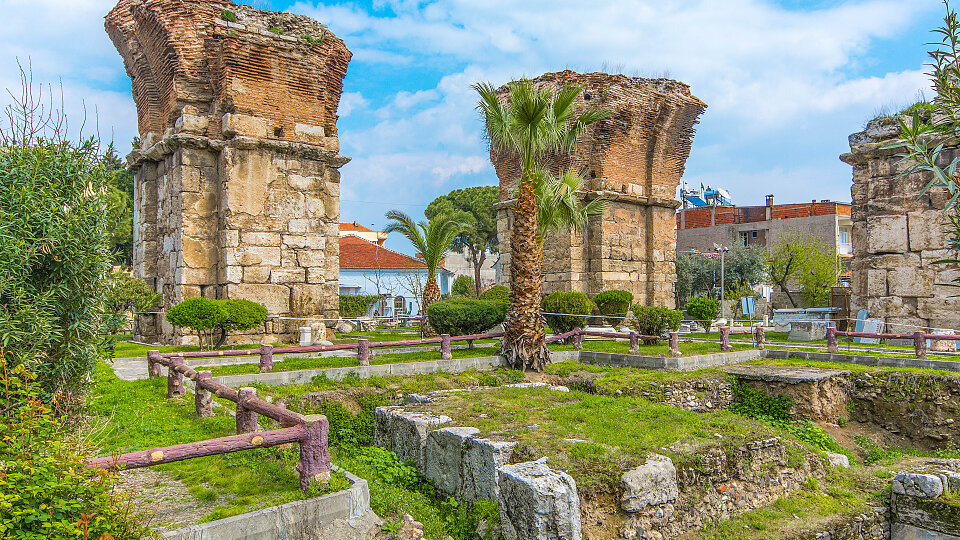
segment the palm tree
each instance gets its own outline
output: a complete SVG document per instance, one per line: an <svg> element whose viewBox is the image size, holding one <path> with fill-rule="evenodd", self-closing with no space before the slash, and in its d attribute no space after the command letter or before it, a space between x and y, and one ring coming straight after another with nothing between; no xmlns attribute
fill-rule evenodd
<svg viewBox="0 0 960 540"><path fill-rule="evenodd" d="M583 233L589 218L601 216L606 208L606 200L600 196L584 205L578 194L582 188L584 180L583 176L571 170L565 170L558 180L545 171L539 172L536 178L536 185L538 212L538 234L541 250L545 239L550 233L569 228L578 234Z"/></svg>
<svg viewBox="0 0 960 540"><path fill-rule="evenodd" d="M460 220L444 214L436 216L428 222L415 223L407 214L397 210L391 210L386 213L386 218L391 222L385 227L385 232L399 232L405 236L422 255L424 263L427 267L427 281L422 293L421 306L421 328L424 335L433 335L434 333L427 320L426 311L429 305L440 300L441 295L436 278L436 272L439 265L450 250L455 239L464 229L464 225Z"/></svg>
<svg viewBox="0 0 960 540"><path fill-rule="evenodd" d="M514 224L511 234L511 296L501 353L511 366L522 369L529 367L541 371L549 361L549 351L545 344L545 325L541 312L542 280L542 251L537 199L537 177L542 174L544 157L551 152L568 153L574 150L579 136L588 125L605 117L607 113L598 109L590 109L579 115L574 115L574 103L582 89L578 87L563 87L554 94L547 88L537 88L530 80L519 80L508 85L509 93L504 102L499 99L495 88L490 82L473 85L480 97L478 108L484 113L486 133L493 149L515 153L520 161L521 175L514 214Z"/></svg>

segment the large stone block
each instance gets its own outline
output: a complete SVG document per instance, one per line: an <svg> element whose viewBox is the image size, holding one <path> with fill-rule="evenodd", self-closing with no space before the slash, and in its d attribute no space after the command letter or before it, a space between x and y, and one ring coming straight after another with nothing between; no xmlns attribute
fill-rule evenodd
<svg viewBox="0 0 960 540"><path fill-rule="evenodd" d="M566 473L552 470L543 462L527 462L498 467L499 491L498 499L501 519L501 532L506 540L578 540L582 539L579 498L574 480Z"/></svg>
<svg viewBox="0 0 960 540"><path fill-rule="evenodd" d="M936 250L945 248L947 244L947 225L949 221L941 210L928 210L921 212L911 212L907 214L910 251Z"/></svg>
<svg viewBox="0 0 960 540"><path fill-rule="evenodd" d="M290 288L284 285L266 284L250 284L243 283L239 284L230 284L226 286L226 298L241 298L259 303L265 306L269 314L276 314L289 312L290 304Z"/></svg>
<svg viewBox="0 0 960 540"><path fill-rule="evenodd" d="M872 253L904 253L909 250L908 245L907 219L905 215L883 215L879 216L868 216L867 221L867 252Z"/></svg>
<svg viewBox="0 0 960 540"><path fill-rule="evenodd" d="M428 432L452 420L447 416L424 413L416 413L399 410L392 413L392 439L391 443L392 451L402 460L414 463L420 472L424 472L424 457L427 441Z"/></svg>
<svg viewBox="0 0 960 540"><path fill-rule="evenodd" d="M944 488L942 480L939 476L932 474L904 473L899 473L895 477L892 483L892 493L900 495L906 495L911 497L924 498L936 498L943 494Z"/></svg>
<svg viewBox="0 0 960 540"><path fill-rule="evenodd" d="M221 126L223 135L228 138L236 136L243 136L261 138L268 136L268 124L265 119L249 115L235 113L231 114L223 114Z"/></svg>
<svg viewBox="0 0 960 540"><path fill-rule="evenodd" d="M677 482L677 471L672 461L666 456L650 454L644 464L625 473L621 478L623 493L621 500L621 508L628 512L639 512L649 506L654 506L675 500L679 494L679 490Z"/></svg>
<svg viewBox="0 0 960 540"><path fill-rule="evenodd" d="M912 267L904 267L894 270L890 270L887 274L887 287L889 296L918 297L930 297L934 295L934 282L935 270L931 269L923 269Z"/></svg>
<svg viewBox="0 0 960 540"><path fill-rule="evenodd" d="M429 481L442 493L449 495L456 495L460 492L462 483L461 477L464 464L464 448L467 440L473 435L479 433L478 429L471 427L451 427L432 431L428 434L424 454L424 477Z"/></svg>
<svg viewBox="0 0 960 540"><path fill-rule="evenodd" d="M497 500L498 490L498 468L508 464L515 448L518 443L510 441L501 441L471 437L466 440L463 459L462 474L462 484L459 498L464 501L485 500Z"/></svg>

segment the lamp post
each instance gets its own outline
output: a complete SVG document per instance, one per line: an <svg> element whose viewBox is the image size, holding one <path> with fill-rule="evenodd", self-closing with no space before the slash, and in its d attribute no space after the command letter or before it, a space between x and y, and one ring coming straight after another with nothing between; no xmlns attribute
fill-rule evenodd
<svg viewBox="0 0 960 540"><path fill-rule="evenodd" d="M721 315L725 320L725 253L729 251L729 247L714 243L714 251L720 254L721 258Z"/></svg>

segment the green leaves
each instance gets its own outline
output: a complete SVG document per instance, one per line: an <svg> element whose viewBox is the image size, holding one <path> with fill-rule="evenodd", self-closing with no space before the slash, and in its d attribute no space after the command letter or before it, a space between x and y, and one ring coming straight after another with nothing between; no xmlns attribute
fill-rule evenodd
<svg viewBox="0 0 960 540"><path fill-rule="evenodd" d="M567 332L577 328L586 327L588 316L592 313L593 303L585 293L572 291L568 292L558 291L546 296L543 301L543 308L547 324L558 334Z"/></svg>
<svg viewBox="0 0 960 540"><path fill-rule="evenodd" d="M208 342L206 346L212 345L212 335L211 330L218 329L222 332L220 341L216 346L220 345L230 331L249 329L264 323L268 317L268 312L263 305L244 299L238 299L216 300L204 298L191 298L183 301L169 309L166 315L166 319L175 326L192 329L198 333L203 348L205 337Z"/></svg>
<svg viewBox="0 0 960 540"><path fill-rule="evenodd" d="M493 300L483 300L463 298L455 298L433 303L427 309L427 313L431 326L439 333L453 336L468 335L481 333L504 321L507 307L506 303Z"/></svg>

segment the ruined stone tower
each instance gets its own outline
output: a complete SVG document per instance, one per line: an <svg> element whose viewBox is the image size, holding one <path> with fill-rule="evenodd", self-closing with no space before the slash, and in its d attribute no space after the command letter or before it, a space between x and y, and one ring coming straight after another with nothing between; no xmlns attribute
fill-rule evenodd
<svg viewBox="0 0 960 540"><path fill-rule="evenodd" d="M851 314L866 308L870 318L884 320L890 333L910 333L923 328L960 329L960 298L954 298L958 290L944 285L960 274L959 265L933 265L933 261L958 258L956 252L949 249L947 227L949 221L943 211L950 194L937 187L918 198L930 178L928 173L917 173L898 178L900 173L910 168L911 163L899 163L898 148L883 148L900 136L896 118L878 118L868 123L865 130L849 136L850 151L839 158L853 167L852 206L851 210L853 259L851 265ZM957 148L947 148L940 154L945 165L960 153Z"/></svg>
<svg viewBox="0 0 960 540"><path fill-rule="evenodd" d="M338 155L337 108L351 52L328 29L308 17L257 10L222 0L121 0L106 18L105 28L124 61L137 107L141 146L127 158L135 173L134 272L162 294L165 309L187 297L244 298L264 304L271 316L336 318L338 310L338 274L339 170L350 158ZM180 335L161 316L142 317L135 332L140 340L189 343L195 337ZM232 338L236 341L288 339L299 324L271 318L263 329Z"/></svg>
<svg viewBox="0 0 960 540"><path fill-rule="evenodd" d="M611 115L588 128L574 154L569 157L549 159L549 167L554 173L571 166L583 172L586 179L584 198L588 200L601 196L608 200L604 216L591 219L583 235L568 233L554 235L546 240L544 250L545 294L560 290L585 292L591 296L604 290L621 289L632 292L636 303L674 307L674 299L677 190L690 151L696 124L706 105L690 93L688 85L668 79L647 79L600 73L580 74L570 71L545 74L532 80L536 84L558 88L564 85L577 85L583 88L577 104L580 109L591 106L600 106L610 111ZM498 232L500 244L501 284L510 285L510 234L519 168L515 157L491 150L491 158L500 180L500 202L498 206ZM508 88L503 87L498 92L505 96Z"/></svg>

